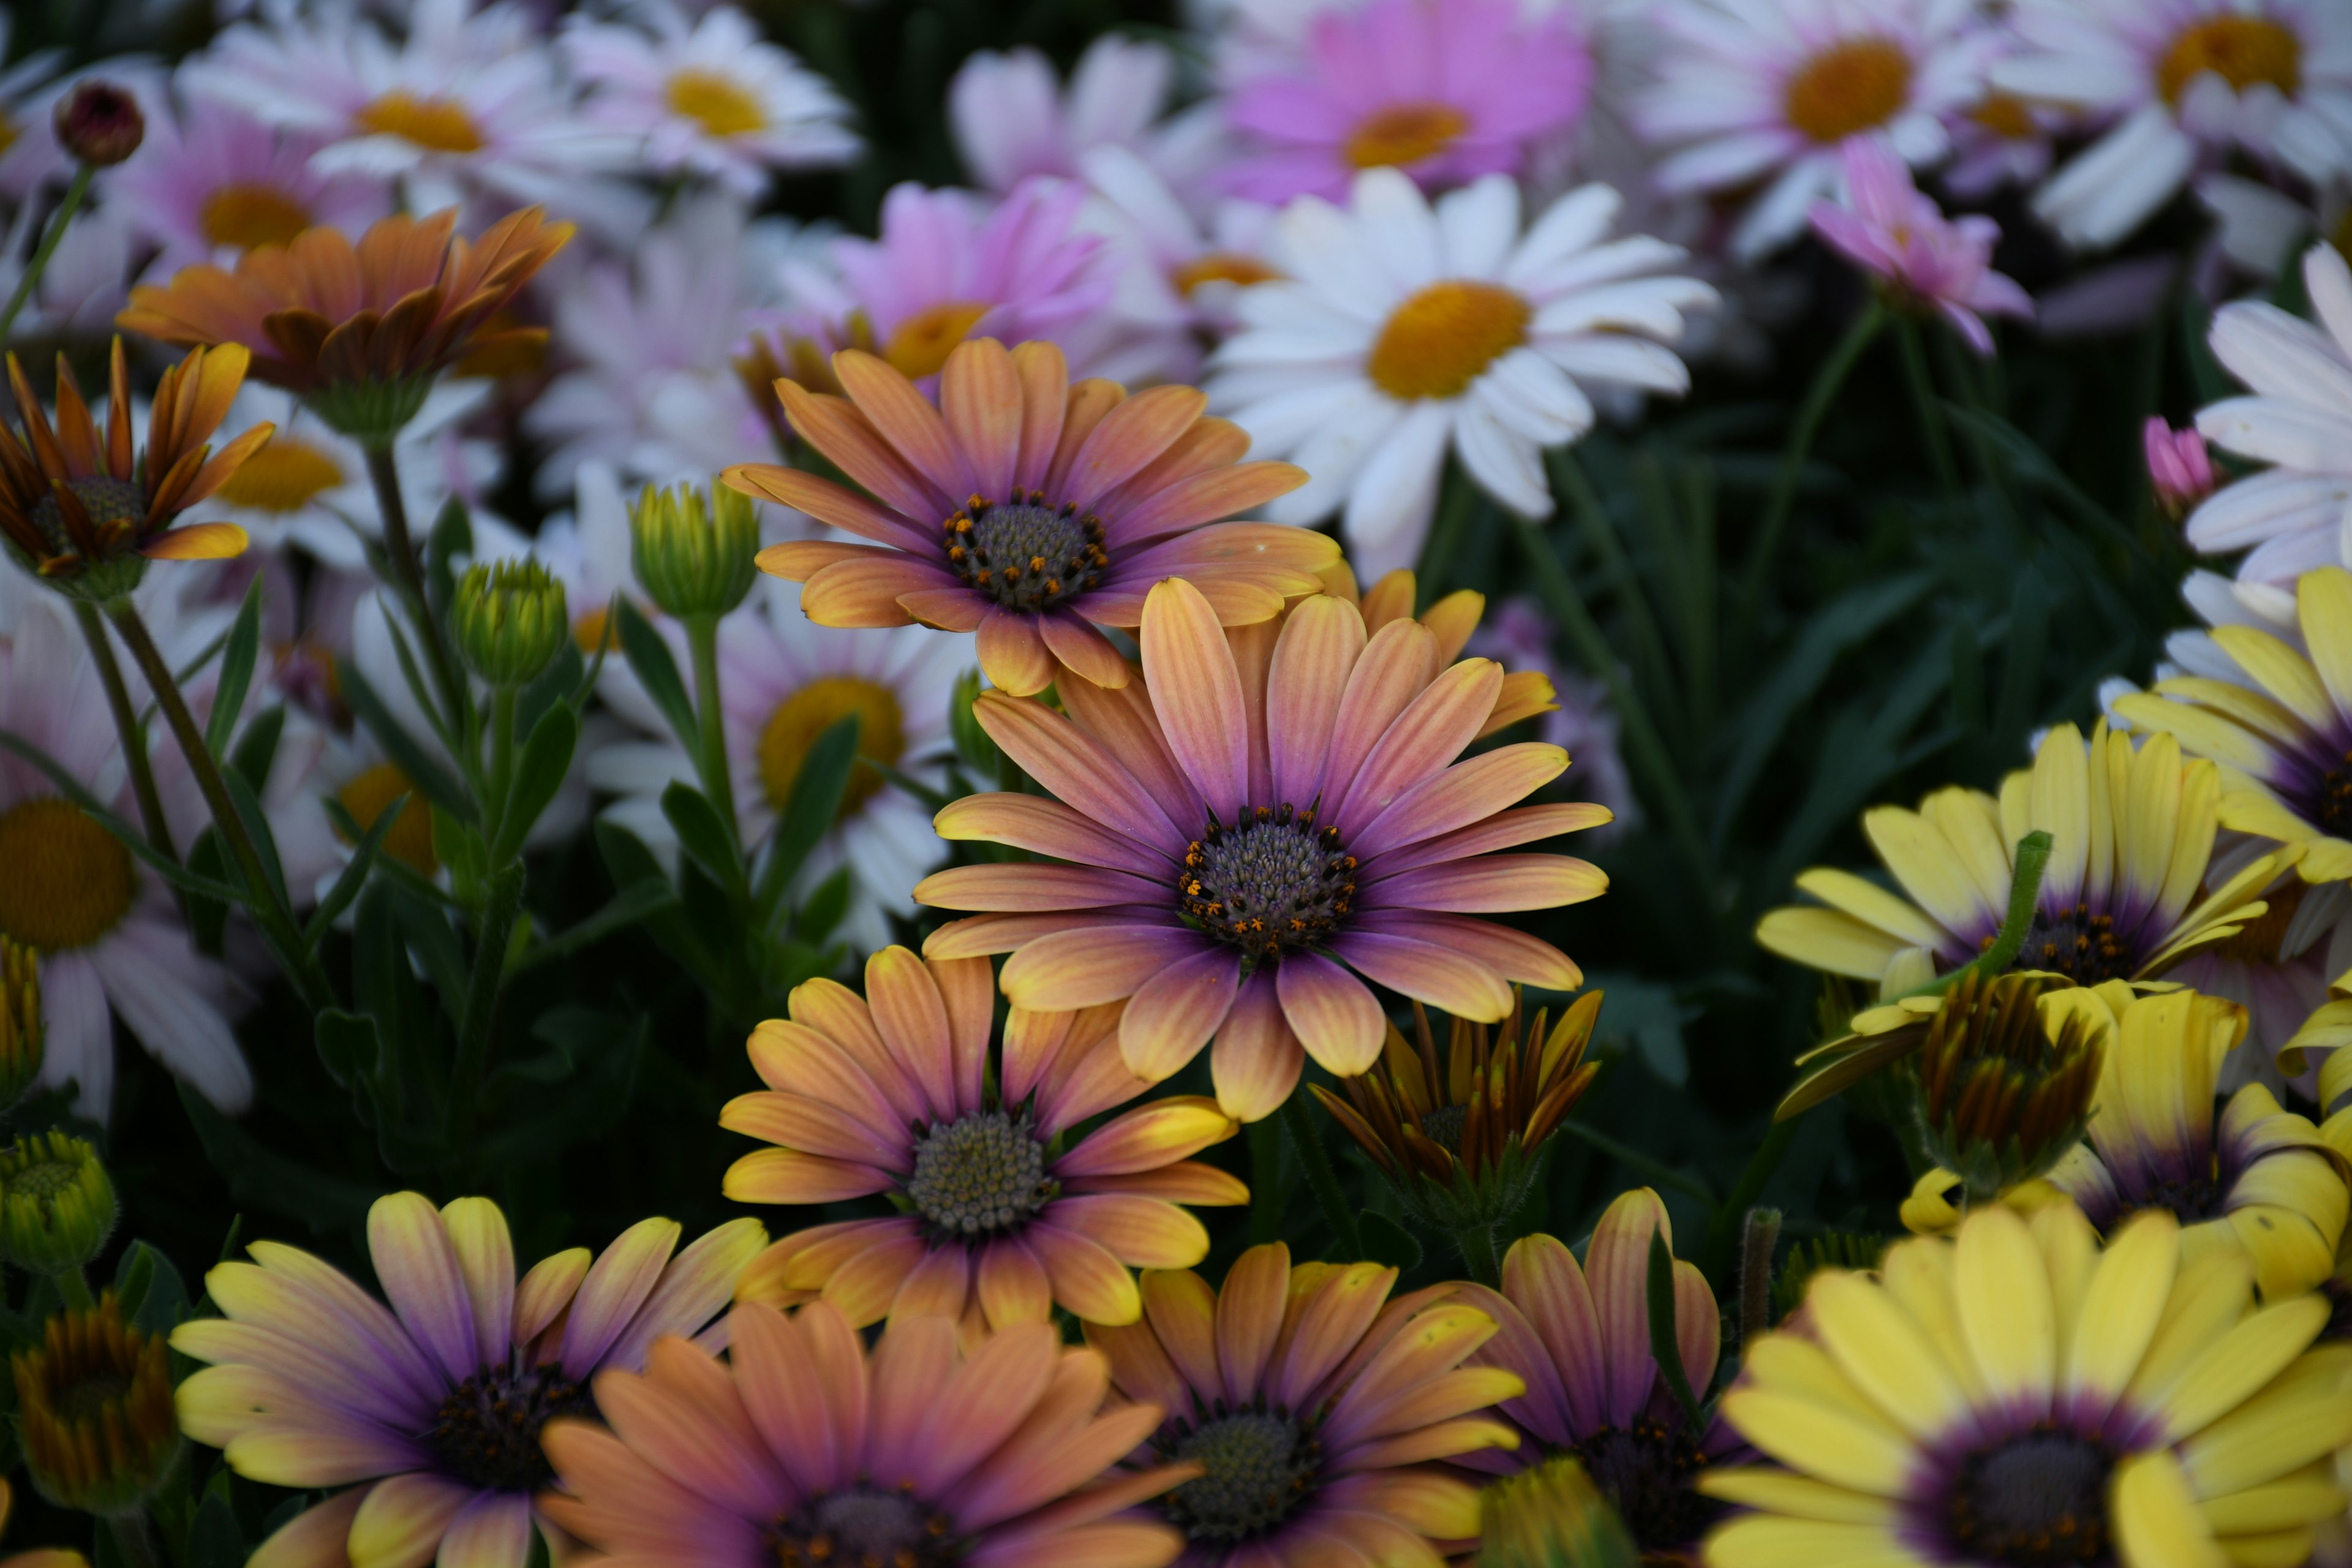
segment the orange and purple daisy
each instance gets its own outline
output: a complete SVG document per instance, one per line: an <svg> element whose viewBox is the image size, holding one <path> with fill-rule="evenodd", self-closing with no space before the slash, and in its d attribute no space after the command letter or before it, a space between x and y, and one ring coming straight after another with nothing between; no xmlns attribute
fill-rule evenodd
<svg viewBox="0 0 2352 1568"><path fill-rule="evenodd" d="M1115 1116L1062 1148L1075 1130L1150 1088L1126 1067L1117 1047L1118 1005L1054 1015L1013 1010L997 1049L991 1049L994 981L986 958L929 962L893 946L868 958L866 999L829 979L808 982L792 993L789 1019L764 1022L750 1039L750 1058L769 1089L738 1097L722 1110L720 1125L782 1146L744 1155L727 1173L726 1195L740 1202L803 1205L889 1194L901 1214L819 1226L779 1240L747 1268L737 1296L787 1307L822 1297L859 1329L885 1317L947 1315L973 1333L1049 1319L1055 1305L1089 1322L1133 1323L1142 1310L1130 1267L1192 1267L1208 1254L1209 1235L1181 1205L1247 1203L1241 1181L1188 1157L1234 1134L1236 1122L1205 1097L1163 1097Z"/></svg>
<svg viewBox="0 0 2352 1568"><path fill-rule="evenodd" d="M1359 1076L1380 1057L1388 1025L1367 979L1475 1022L1500 1022L1513 1006L1512 981L1568 991L1582 984L1578 967L1549 942L1475 916L1559 907L1599 895L1607 878L1587 861L1549 853L1496 854L1606 821L1607 812L1582 803L1511 807L1569 766L1559 747L1527 742L1454 760L1486 729L1506 686L1501 666L1482 658L1453 661L1475 617L1445 635L1404 616L1367 635L1364 611L1333 594L1303 599L1281 622L1226 629L1201 588L1172 579L1152 586L1141 619L1142 679L1118 690L1075 681L1059 687L1065 711L991 691L974 710L990 736L1055 797L986 793L951 803L935 820L943 837L998 841L1066 862L954 867L917 885L918 902L980 913L940 928L925 945L934 959L1010 952L1002 984L1015 1006L1059 1012L1129 999L1119 1036L1129 1067L1155 1082L1179 1070L1209 1041L1220 1104L1244 1121L1265 1116L1290 1095L1308 1054L1336 1076Z"/></svg>
<svg viewBox="0 0 2352 1568"><path fill-rule="evenodd" d="M1107 380L1069 381L1063 353L1049 342L963 342L946 359L936 403L883 358L845 349L832 363L847 398L811 393L789 379L774 384L795 432L866 490L866 495L782 466L738 465L722 477L733 489L803 511L873 542L794 542L770 547L759 559L771 574L804 583L803 607L818 623L849 627L923 624L977 635L980 663L992 685L1019 696L1054 685L1060 667L1099 687L1124 687L1129 666L1098 626L1136 627L1152 583L1174 575L1194 582L1227 626L1267 622L1289 598L1318 592L1318 574L1339 558L1335 542L1301 529L1260 522L1218 522L1297 488L1307 476L1286 462L1241 462L1250 438L1234 425L1203 416L1205 395L1192 387L1159 386L1131 396Z"/></svg>
<svg viewBox="0 0 2352 1568"><path fill-rule="evenodd" d="M912 1317L890 1327L871 1350L830 1304L815 1302L791 1315L747 1301L726 1321L731 1350L725 1364L676 1338L656 1343L643 1375L613 1368L594 1379L594 1400L612 1430L578 1419L552 1423L545 1445L564 1489L542 1500L554 1521L590 1546L603 1568L1164 1568L1182 1549L1177 1531L1132 1510L1187 1478L1180 1466L1105 1473L1156 1427L1163 1412L1150 1404L1103 1408L1110 1379L1101 1352L1064 1345L1048 1323L1018 1324L962 1352L952 1320Z"/></svg>
<svg viewBox="0 0 2352 1568"><path fill-rule="evenodd" d="M1142 1278L1145 1321L1125 1328L1087 1327L1087 1342L1106 1355L1119 1393L1164 1415L1129 1459L1145 1473L1170 1462L1200 1469L1152 1506L1186 1537L1179 1568L1313 1568L1339 1563L1437 1564L1479 1534L1478 1489L1471 1480L1433 1462L1517 1445L1518 1434L1487 1407L1524 1393L1522 1378L1502 1367L1462 1365L1496 1333L1496 1321L1442 1284L1390 1300L1399 1274L1376 1263L1292 1265L1286 1247L1277 1242L1244 1251L1218 1291L1192 1271L1149 1271Z"/></svg>

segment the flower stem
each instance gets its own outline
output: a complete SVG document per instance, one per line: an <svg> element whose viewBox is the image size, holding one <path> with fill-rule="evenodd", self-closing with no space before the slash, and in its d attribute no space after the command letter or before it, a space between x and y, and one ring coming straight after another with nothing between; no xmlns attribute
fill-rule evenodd
<svg viewBox="0 0 2352 1568"><path fill-rule="evenodd" d="M1874 297L1821 366L1798 412L1765 514L1750 551L1741 593L1741 606L1737 624L1738 640L1743 640L1759 605L1773 556L1793 505L1801 470L1821 423L1857 360L1886 321L1885 306Z"/></svg>
<svg viewBox="0 0 2352 1568"><path fill-rule="evenodd" d="M106 1525L123 1562L131 1568L164 1568L158 1555L144 1508L135 1507L128 1510L104 1516Z"/></svg>
<svg viewBox="0 0 2352 1568"><path fill-rule="evenodd" d="M99 613L88 601L73 601L76 617L100 676L131 780L149 844L167 858L177 858L167 818L163 812L140 722Z"/></svg>
<svg viewBox="0 0 2352 1568"><path fill-rule="evenodd" d="M1245 1128L1251 1156L1251 1202L1248 1236L1252 1246L1279 1240L1285 1187L1281 1178L1281 1129L1276 1121L1266 1118Z"/></svg>
<svg viewBox="0 0 2352 1568"><path fill-rule="evenodd" d="M515 741L515 721L518 689L503 685L492 692L491 738L491 765L485 815L489 826L489 838L496 839L500 834L511 786Z"/></svg>
<svg viewBox="0 0 2352 1568"><path fill-rule="evenodd" d="M1917 321L1906 316L1895 319L1896 340L1925 446L1940 487L1948 495L1957 494L1960 486L1957 464L1927 361Z"/></svg>
<svg viewBox="0 0 2352 1568"><path fill-rule="evenodd" d="M1307 1093L1303 1081L1285 1101L1281 1112L1287 1131L1299 1154L1301 1165L1334 1232L1344 1258L1350 1261L1362 1258L1363 1248L1354 1213L1349 1206L1307 1108Z"/></svg>
<svg viewBox="0 0 2352 1568"><path fill-rule="evenodd" d="M695 700L700 726L701 744L698 763L705 792L731 832L740 835L727 751L717 651L719 616L706 614L685 617L695 682Z"/></svg>
<svg viewBox="0 0 2352 1568"><path fill-rule="evenodd" d="M87 196L93 176L93 168L86 163L78 168L66 194L4 310L0 312L0 342L4 342L24 307L37 286L65 233Z"/></svg>
<svg viewBox="0 0 2352 1568"><path fill-rule="evenodd" d="M1500 1288L1499 1266L1493 1227L1486 1226L1472 1226L1459 1232L1454 1239L1474 1282L1496 1289Z"/></svg>
<svg viewBox="0 0 2352 1568"><path fill-rule="evenodd" d="M446 710L451 734L467 734L468 698L427 596L417 552L411 534L392 447L384 445L366 447L366 464L383 527L386 551L396 589L406 603Z"/></svg>
<svg viewBox="0 0 2352 1568"><path fill-rule="evenodd" d="M490 874L488 894L478 925L473 971L462 1016L458 1051L452 1078L448 1125L451 1142L461 1157L470 1158L478 1112L478 1098L490 1057L491 1027L504 976L507 952L520 910L527 876L525 862L518 858Z"/></svg>
<svg viewBox="0 0 2352 1568"><path fill-rule="evenodd" d="M81 1268L75 1267L54 1276L53 1279L61 1299L68 1308L79 1310L89 1310L95 1303Z"/></svg>

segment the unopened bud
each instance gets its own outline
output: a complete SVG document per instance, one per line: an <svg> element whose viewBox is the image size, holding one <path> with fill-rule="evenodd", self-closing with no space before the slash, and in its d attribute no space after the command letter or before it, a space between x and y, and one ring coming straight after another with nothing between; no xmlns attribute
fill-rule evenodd
<svg viewBox="0 0 2352 1568"><path fill-rule="evenodd" d="M1475 1568L1635 1568L1640 1556L1627 1528L1574 1457L1565 1455L1488 1486L1481 1496L1481 1544L1475 1560Z"/></svg>
<svg viewBox="0 0 2352 1568"><path fill-rule="evenodd" d="M454 620L460 650L472 671L494 687L518 687L528 684L546 669L571 634L564 586L539 563L526 559L469 567L457 588Z"/></svg>
<svg viewBox="0 0 2352 1568"><path fill-rule="evenodd" d="M15 1105L37 1079L43 1065L45 1038L37 958L33 950L0 934L0 1110Z"/></svg>
<svg viewBox="0 0 2352 1568"><path fill-rule="evenodd" d="M2203 437L2194 426L2176 430L2158 416L2150 416L2144 428L2144 446L2152 488L2159 505L2177 520L2212 493L2217 481Z"/></svg>
<svg viewBox="0 0 2352 1568"><path fill-rule="evenodd" d="M635 575L648 597L664 612L677 617L725 615L740 605L757 576L758 525L751 500L722 485L707 491L684 484L667 490L648 486L631 510L632 556Z"/></svg>
<svg viewBox="0 0 2352 1568"><path fill-rule="evenodd" d="M20 1139L0 1156L0 1253L10 1263L33 1273L54 1277L88 1265L101 1252L115 1224L118 1207L115 1192L102 1163L89 1142L51 1131Z"/></svg>
<svg viewBox="0 0 2352 1568"><path fill-rule="evenodd" d="M135 153L143 140L144 120L137 102L129 91L110 82L94 79L79 82L58 100L54 114L54 129L59 143L73 156L85 164L102 168L121 163Z"/></svg>
<svg viewBox="0 0 2352 1568"><path fill-rule="evenodd" d="M56 1505L99 1514L115 1514L135 1507L155 1492L177 1457L180 1445L166 1341L124 1322L110 1289L90 1309L60 1312L47 1321L40 1348L17 1352L12 1360L25 1460L39 1492Z"/></svg>

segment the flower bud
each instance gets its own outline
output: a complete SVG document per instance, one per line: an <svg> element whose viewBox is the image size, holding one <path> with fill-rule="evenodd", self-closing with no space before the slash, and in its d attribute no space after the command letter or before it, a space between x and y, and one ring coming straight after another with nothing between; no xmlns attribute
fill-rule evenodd
<svg viewBox="0 0 2352 1568"><path fill-rule="evenodd" d="M0 1258L32 1273L55 1276L86 1266L101 1252L118 1217L117 1199L109 1176L90 1143L52 1131L22 1138L0 1155Z"/></svg>
<svg viewBox="0 0 2352 1568"><path fill-rule="evenodd" d="M458 646L470 669L493 687L518 687L530 683L547 668L571 634L564 586L536 562L526 559L469 567L457 589L454 617Z"/></svg>
<svg viewBox="0 0 2352 1568"><path fill-rule="evenodd" d="M2026 972L1989 978L1971 973L1952 988L1928 1023L1921 1048L1898 1069L1914 1085L1926 1152L1959 1176L1970 1201L1988 1201L2049 1171L2084 1134L2114 1022L2104 1003L2061 976Z"/></svg>
<svg viewBox="0 0 2352 1568"><path fill-rule="evenodd" d="M33 950L0 934L0 1110L16 1104L37 1079L44 1061L45 1037L37 960Z"/></svg>
<svg viewBox="0 0 2352 1568"><path fill-rule="evenodd" d="M165 1340L125 1323L110 1289L90 1309L60 1312L47 1320L41 1348L18 1352L12 1357L24 1458L39 1492L58 1506L100 1514L121 1513L152 1496L178 1455L180 1441Z"/></svg>
<svg viewBox="0 0 2352 1568"><path fill-rule="evenodd" d="M143 141L144 119L134 97L124 88L94 78L77 84L58 101L54 114L54 129L58 141L68 153L85 164L102 168L121 163L134 153Z"/></svg>
<svg viewBox="0 0 2352 1568"><path fill-rule="evenodd" d="M1640 1557L1626 1527L1573 1456L1564 1455L1487 1486L1480 1499L1481 1542L1474 1568L1634 1568Z"/></svg>
<svg viewBox="0 0 2352 1568"><path fill-rule="evenodd" d="M631 510L633 567L639 584L656 606L672 616L723 616L741 604L755 579L759 529L751 500L724 486L714 486L709 492L682 484L667 490L648 486Z"/></svg>
<svg viewBox="0 0 2352 1568"><path fill-rule="evenodd" d="M2203 437L2194 426L2175 430L2159 416L2151 416L2144 427L2144 447L2153 491L2160 506L2176 521L2216 489L2216 479Z"/></svg>

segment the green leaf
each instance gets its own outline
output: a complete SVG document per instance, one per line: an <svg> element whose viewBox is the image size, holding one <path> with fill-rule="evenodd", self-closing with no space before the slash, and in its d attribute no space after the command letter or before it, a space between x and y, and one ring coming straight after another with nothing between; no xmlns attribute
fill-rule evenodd
<svg viewBox="0 0 2352 1568"><path fill-rule="evenodd" d="M379 1068L380 1043L374 1018L330 1008L318 1015L314 1029L316 1047L322 1064L337 1084L347 1089L361 1081L375 1078Z"/></svg>
<svg viewBox="0 0 2352 1568"><path fill-rule="evenodd" d="M783 811L779 815L760 880L757 907L763 917L771 916L808 855L838 818L842 799L856 760L862 721L853 712L834 722L819 736L803 758Z"/></svg>
<svg viewBox="0 0 2352 1568"><path fill-rule="evenodd" d="M1365 1258L1401 1270L1408 1270L1418 1266L1423 1258L1423 1249L1417 1238L1395 1221L1377 1212L1367 1211L1359 1216L1359 1227Z"/></svg>
<svg viewBox="0 0 2352 1568"><path fill-rule="evenodd" d="M1683 1411L1686 1432L1697 1433L1704 1428L1699 1402L1690 1384L1680 1352L1676 1326L1675 1264L1662 1228L1652 1230L1647 1267L1646 1300L1650 1351L1663 1378Z"/></svg>
<svg viewBox="0 0 2352 1568"><path fill-rule="evenodd" d="M269 892L281 910L291 907L279 853L266 813L262 809L251 785L241 773L233 769L222 771L221 780L247 837L258 854Z"/></svg>
<svg viewBox="0 0 2352 1568"><path fill-rule="evenodd" d="M653 916L676 909L677 896L666 879L656 876L623 888L606 905L565 931L548 937L526 952L515 966L518 971L560 958Z"/></svg>
<svg viewBox="0 0 2352 1568"><path fill-rule="evenodd" d="M520 850L530 831L561 789L570 766L580 732L579 720L568 706L559 703L548 708L530 731L519 759L496 842L491 847L490 864L502 865Z"/></svg>
<svg viewBox="0 0 2352 1568"><path fill-rule="evenodd" d="M358 832L356 824L341 803L328 796L324 803L339 828L357 842L352 856L310 918L303 931L306 943L314 948L335 921L358 896L378 858L384 840L405 809L429 809L417 805L413 795L404 794L388 802L364 834Z"/></svg>
<svg viewBox="0 0 2352 1568"><path fill-rule="evenodd" d="M265 789L278 751L286 720L283 704L266 709L246 730L229 754L229 765L257 793Z"/></svg>
<svg viewBox="0 0 2352 1568"><path fill-rule="evenodd" d="M173 884L205 897L245 904L246 895L242 886L195 873L152 847L139 829L105 808L79 781L47 756L41 749L11 731L0 730L0 748L18 755L42 772L60 794L121 841L131 853Z"/></svg>
<svg viewBox="0 0 2352 1568"><path fill-rule="evenodd" d="M238 1202L302 1220L317 1234L353 1231L362 1225L377 1194L374 1188L362 1186L269 1151L242 1128L211 1107L194 1089L184 1082L177 1085L179 1099L209 1161Z"/></svg>
<svg viewBox="0 0 2352 1568"><path fill-rule="evenodd" d="M741 872L732 836L728 832L714 805L701 793L686 783L672 781L661 796L662 812L678 836L682 849L732 897L740 896Z"/></svg>
<svg viewBox="0 0 2352 1568"><path fill-rule="evenodd" d="M235 1510L224 1496L208 1491L189 1529L186 1557L187 1568L240 1568L246 1558L245 1538Z"/></svg>
<svg viewBox="0 0 2352 1568"><path fill-rule="evenodd" d="M350 707L406 780L437 807L469 824L475 819L474 806L462 786L401 725L352 659L337 660L339 687Z"/></svg>
<svg viewBox="0 0 2352 1568"><path fill-rule="evenodd" d="M188 1315L190 1304L184 1283L167 1256L143 1240L132 1240L118 1260L113 1284L122 1314L146 1333L164 1335Z"/></svg>
<svg viewBox="0 0 2352 1568"><path fill-rule="evenodd" d="M520 694L517 708L518 734L529 735L543 714L558 703L574 708L575 713L584 700L585 662L573 638L566 637L546 670ZM583 693L575 702L573 693Z"/></svg>
<svg viewBox="0 0 2352 1568"><path fill-rule="evenodd" d="M213 707L205 730L205 743L215 756L226 754L245 702L258 658L263 578L257 574L250 584L226 642Z"/></svg>
<svg viewBox="0 0 2352 1568"><path fill-rule="evenodd" d="M646 692L690 754L699 754L701 744L698 719L670 649L655 627L625 597L619 599L620 639L624 654Z"/></svg>
<svg viewBox="0 0 2352 1568"><path fill-rule="evenodd" d="M433 608L445 612L454 599L456 559L475 554L475 542L467 510L461 499L453 494L445 501L430 531L425 553L426 590Z"/></svg>
<svg viewBox="0 0 2352 1568"><path fill-rule="evenodd" d="M849 868L844 865L813 889L803 905L794 922L796 932L803 939L811 942L821 942L833 931L846 914L851 884Z"/></svg>
<svg viewBox="0 0 2352 1568"><path fill-rule="evenodd" d="M995 777L1000 764L1000 751L977 721L974 708L981 687L981 676L976 669L965 671L957 678L948 706L950 732L957 753L974 776L984 779Z"/></svg>

